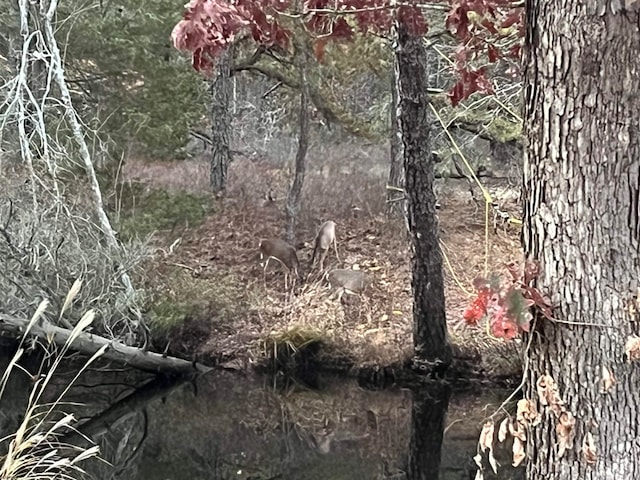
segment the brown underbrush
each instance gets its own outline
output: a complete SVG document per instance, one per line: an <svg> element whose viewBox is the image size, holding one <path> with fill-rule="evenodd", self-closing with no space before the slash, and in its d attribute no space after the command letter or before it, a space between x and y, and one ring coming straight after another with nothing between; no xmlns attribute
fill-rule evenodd
<svg viewBox="0 0 640 480"><path fill-rule="evenodd" d="M150 313L162 344L180 355L211 358L241 368L265 359L284 344L293 355L311 345L320 346L317 351L323 362L359 367L398 365L410 358L412 351L412 305L409 249L404 223L385 217L384 178L367 174L366 164L353 171L342 165L333 164L308 172L297 240L302 276L292 294L285 293L282 269L271 262L265 278L258 262L258 242L263 238L282 236L284 225L283 209L289 177L288 171L265 162L237 159L230 167L227 191L222 199L209 198L210 205L199 223L156 231L153 241L157 254L147 267ZM449 180L439 183L441 240L445 259L446 302L450 336L457 354L474 360L480 370L490 373L513 373L520 368L515 346L489 337L485 331L467 326L460 320L472 294L472 280L486 270L498 270L504 262L522 258L517 230L512 227L494 227L484 208L473 199L467 181ZM131 161L124 171L126 182L142 182L148 189L207 196L207 165L193 160L171 163ZM358 268L371 274L373 282L363 295L344 295L339 300L316 269L310 269L311 243L319 223L328 219L336 220L340 263L330 251L326 263L329 268ZM503 209L518 217L517 192L496 180L486 184ZM137 203L144 205L144 192Z"/></svg>

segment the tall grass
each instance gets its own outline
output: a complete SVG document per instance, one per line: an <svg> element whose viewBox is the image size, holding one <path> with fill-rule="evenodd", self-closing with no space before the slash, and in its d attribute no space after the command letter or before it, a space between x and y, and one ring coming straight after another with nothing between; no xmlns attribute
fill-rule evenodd
<svg viewBox="0 0 640 480"><path fill-rule="evenodd" d="M99 455L99 449L97 445L82 447L66 443L62 440L64 436L75 430L76 420L73 414L63 411L67 405L63 403L63 398L80 375L106 350L106 346L99 350L88 360L62 392L51 402L44 402L45 394L58 367L78 335L91 324L94 318L94 312L89 310L75 326L67 342L52 355L53 361L50 368L34 380L23 418L16 432L0 439L0 451L7 451L0 459L0 480L78 479L87 476L82 467L83 461ZM4 393L11 374L25 374L31 376L18 362L25 353L26 349L25 345L31 329L42 317L48 306L48 301L44 300L39 305L31 319L19 343L17 350L0 379L0 401ZM79 290L80 284L76 282L66 297L60 316L69 307ZM46 347L51 353L53 346L51 342Z"/></svg>

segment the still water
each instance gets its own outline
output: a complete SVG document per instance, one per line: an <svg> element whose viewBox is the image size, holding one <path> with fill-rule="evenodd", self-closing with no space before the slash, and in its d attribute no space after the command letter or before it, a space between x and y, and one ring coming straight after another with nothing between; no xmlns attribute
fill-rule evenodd
<svg viewBox="0 0 640 480"><path fill-rule="evenodd" d="M320 377L313 389L292 382L276 387L268 377L246 377L233 372L219 371L203 376L192 382L172 385L117 368L102 368L84 375L67 397L68 402L80 402L83 406L65 405L66 411L75 409L80 421L80 430L100 445L103 458L111 464L95 462L87 466L94 478L132 480L265 480L269 479L314 480L421 479L468 480L475 478L476 468L473 459L482 423L510 393L505 391L469 390L462 392L394 389L372 390L362 387L354 380ZM29 379L14 379L0 402L0 434L5 435L15 426L21 405L28 394ZM511 469L508 448L497 456L502 466L497 477L486 472L485 478L524 479L522 469ZM73 367L60 373L60 386L73 374Z"/></svg>

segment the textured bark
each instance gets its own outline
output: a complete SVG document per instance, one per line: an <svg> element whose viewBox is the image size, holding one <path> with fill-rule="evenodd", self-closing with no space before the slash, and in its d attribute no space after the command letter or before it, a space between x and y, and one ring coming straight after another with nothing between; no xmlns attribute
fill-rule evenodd
<svg viewBox="0 0 640 480"><path fill-rule="evenodd" d="M451 394L451 388L445 385L438 385L426 390L414 391L413 396L411 423L411 430L407 476L407 480L438 480L440 471L442 445L447 411Z"/></svg>
<svg viewBox="0 0 640 480"><path fill-rule="evenodd" d="M225 189L228 167L232 159L230 147L231 115L230 109L232 92L231 71L231 66L233 54L233 48L231 45L218 59L215 78L212 80L210 89L211 95L211 135L210 184L213 193L218 193Z"/></svg>
<svg viewBox="0 0 640 480"><path fill-rule="evenodd" d="M414 366L428 373L437 373L445 369L451 361L451 351L447 334L442 264L442 258L439 246L438 222L435 213L436 198L433 190L434 172L432 149L432 123L429 113L429 100L427 92L426 56L422 38L412 37L403 26L398 25L398 39L395 50L396 60L396 81L398 85L399 106L398 111L404 155L405 185L408 203L408 224L412 247L412 286L414 298Z"/></svg>
<svg viewBox="0 0 640 480"><path fill-rule="evenodd" d="M309 85L306 76L306 67L308 63L308 53L306 45L296 42L296 52L294 60L300 76L300 83L301 87L300 94L299 129L298 138L298 146L295 159L295 169L294 180L290 188L285 209L287 221L286 234L286 238L289 243L295 245L295 234L300 206L302 189L306 172L306 158L309 140L309 118L310 114L309 109Z"/></svg>
<svg viewBox="0 0 640 480"><path fill-rule="evenodd" d="M636 400L640 377L637 365L625 362L625 342L628 335L637 332L640 320L637 307L634 314L630 304L637 301L640 266L640 142L639 133L640 91L640 20L637 13L619 11L620 1L568 2L526 1L526 57L525 130L527 138L524 175L525 201L523 239L526 255L540 261L542 270L537 286L549 294L559 321L598 324L604 326L574 325L541 320L529 353L528 396L536 399L535 383L545 371L555 378L567 408L576 418L574 447L559 459L554 417L544 410L542 424L534 429L528 446L527 479L640 479L640 409ZM579 451L587 431L595 437L598 462L589 466ZM607 393L602 392L603 367L616 376L617 382Z"/></svg>
<svg viewBox="0 0 640 480"><path fill-rule="evenodd" d="M398 115L398 88L394 74L391 84L392 99L390 109L390 134L389 138L390 146L390 166L388 182L387 199L388 204L386 213L390 216L396 216L401 218L406 215L406 202L404 199L404 171L401 130L400 129ZM393 32L396 37L398 32Z"/></svg>

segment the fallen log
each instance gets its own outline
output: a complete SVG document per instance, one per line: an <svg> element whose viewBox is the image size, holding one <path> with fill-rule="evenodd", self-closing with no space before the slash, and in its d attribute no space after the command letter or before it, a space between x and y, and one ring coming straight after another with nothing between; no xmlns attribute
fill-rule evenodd
<svg viewBox="0 0 640 480"><path fill-rule="evenodd" d="M95 334L82 332L71 342L71 348L90 357L107 344L107 349L101 357L123 363L137 369L153 373L175 373L182 374L205 373L212 370L212 368L195 362L143 350L139 348L125 345L115 340L110 340ZM28 335L32 335L46 342L51 342L63 347L71 335L71 330L53 325L41 317L29 330ZM30 321L5 314L0 314L0 331L8 333L18 338L23 334Z"/></svg>

